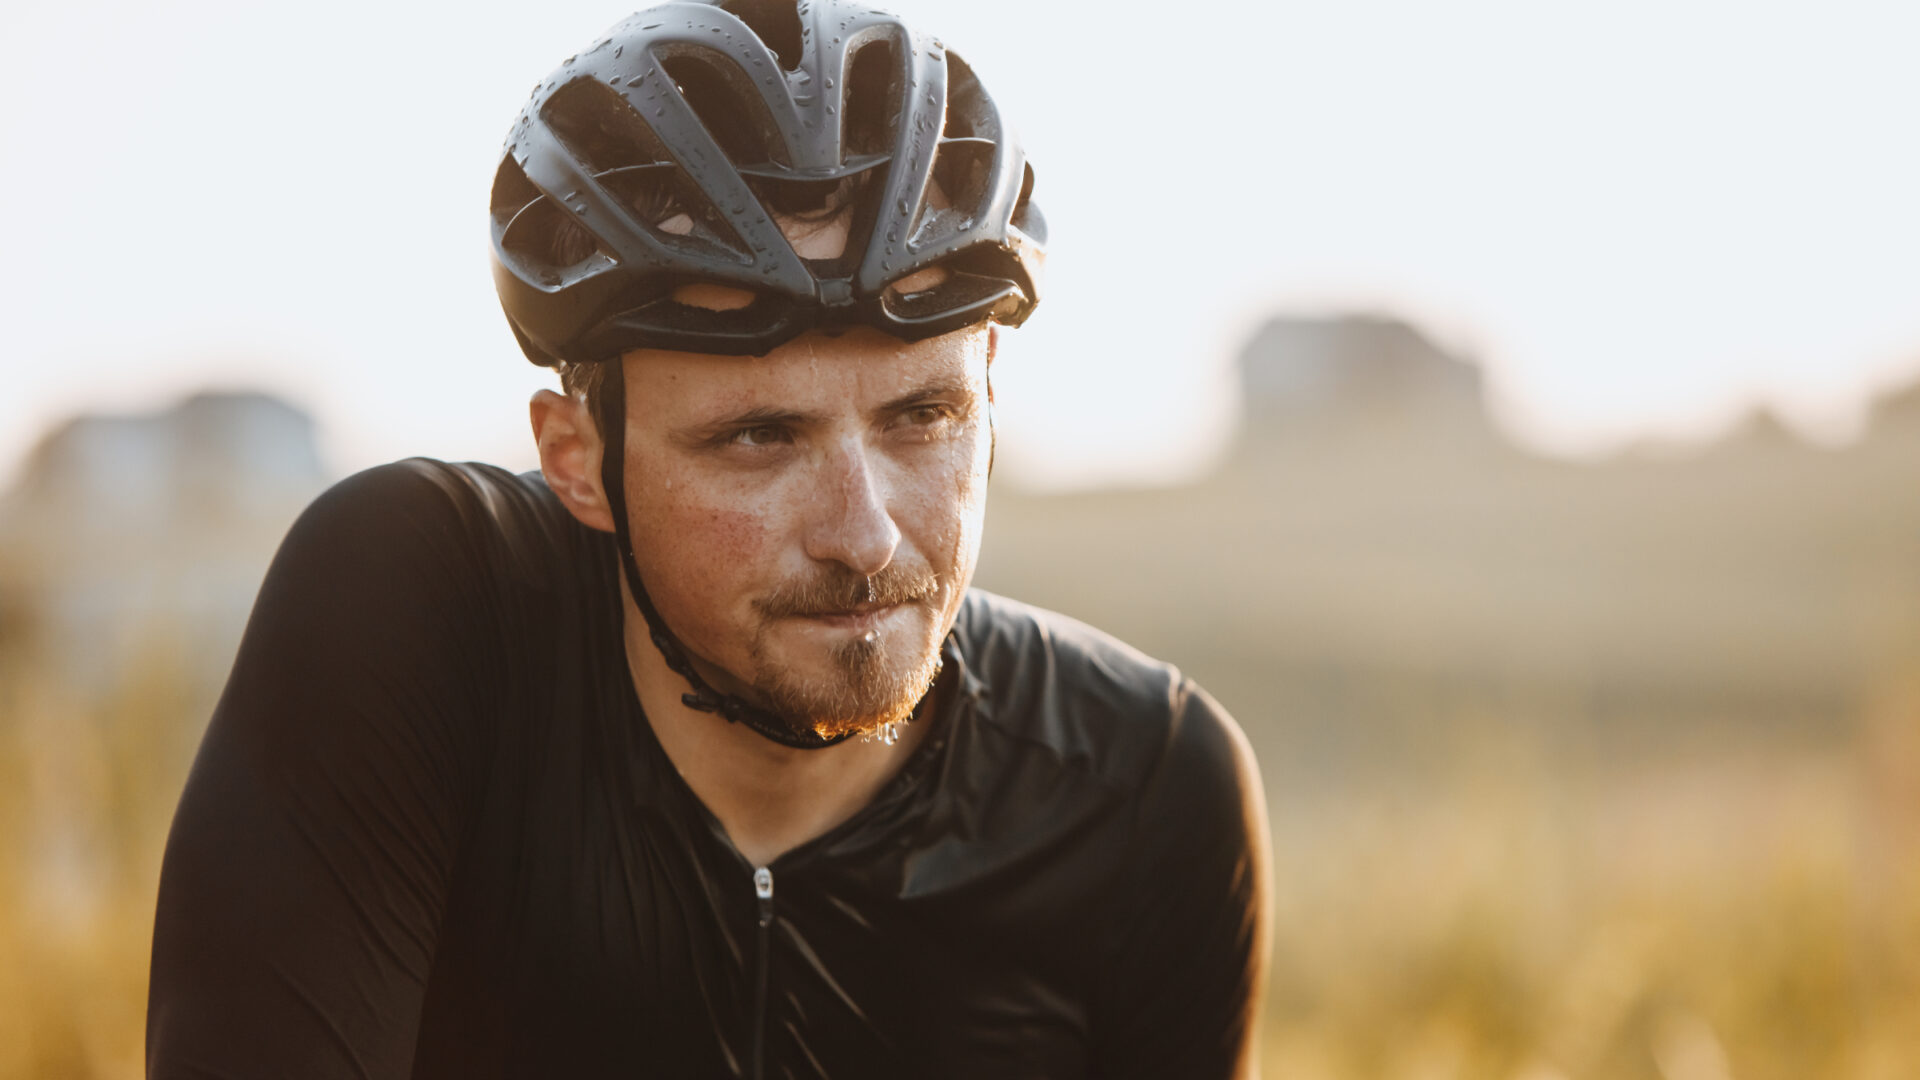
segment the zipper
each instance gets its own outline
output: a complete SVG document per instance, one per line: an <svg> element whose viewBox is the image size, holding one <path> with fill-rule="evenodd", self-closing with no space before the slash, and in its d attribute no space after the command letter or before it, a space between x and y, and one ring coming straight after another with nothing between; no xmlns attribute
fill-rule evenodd
<svg viewBox="0 0 1920 1080"><path fill-rule="evenodd" d="M769 974L770 929L773 919L774 880L771 870L766 867L757 867L752 873L758 913L756 975L752 1036L752 1078L760 1080L764 1073L764 1046Z"/></svg>

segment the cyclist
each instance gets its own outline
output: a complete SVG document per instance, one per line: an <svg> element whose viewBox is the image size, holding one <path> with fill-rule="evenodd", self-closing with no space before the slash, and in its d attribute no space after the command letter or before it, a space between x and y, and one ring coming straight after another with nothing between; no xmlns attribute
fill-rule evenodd
<svg viewBox="0 0 1920 1080"><path fill-rule="evenodd" d="M1264 811L1246 740L1214 701L1178 673L1079 623L970 589L992 452L988 371L999 333L1035 307L1045 233L1028 164L985 89L962 59L888 14L837 0L673 2L627 19L540 84L512 128L491 194L495 283L519 345L563 380L531 403L540 474L413 459L350 477L303 514L275 559L175 818L160 886L147 1031L151 1076L1213 1077L1247 1075L1266 945Z"/></svg>

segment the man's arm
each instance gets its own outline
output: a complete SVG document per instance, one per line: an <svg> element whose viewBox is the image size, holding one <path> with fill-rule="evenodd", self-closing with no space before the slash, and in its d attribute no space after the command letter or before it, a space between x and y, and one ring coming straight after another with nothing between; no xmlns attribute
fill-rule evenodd
<svg viewBox="0 0 1920 1080"><path fill-rule="evenodd" d="M459 648L483 603L470 578L472 542L461 535L459 512L428 464L404 463L359 474L322 496L292 528L264 582L231 676L194 764L168 840L156 918L147 1033L150 1077L401 1077L410 1070L419 1015L477 754L471 728L485 716L478 698L489 657Z"/></svg>
<svg viewBox="0 0 1920 1080"><path fill-rule="evenodd" d="M1270 857L1265 806L1257 767L1243 734L1214 699L1188 681L1176 693L1174 719L1165 747L1140 800L1128 862L1119 874L1107 944L1111 972L1098 1004L1095 1053L1100 1076L1205 1080L1258 1076L1254 1045L1270 940Z"/></svg>

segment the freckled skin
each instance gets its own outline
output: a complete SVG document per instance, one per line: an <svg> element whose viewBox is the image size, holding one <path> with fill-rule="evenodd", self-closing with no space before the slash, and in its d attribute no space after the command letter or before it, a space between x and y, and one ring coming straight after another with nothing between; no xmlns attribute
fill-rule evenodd
<svg viewBox="0 0 1920 1080"><path fill-rule="evenodd" d="M758 359L636 349L623 359L628 395L626 484L631 528L639 567L657 608L717 687L755 697L753 686L777 676L806 689L831 686L842 677L832 650L874 630L887 671L900 674L931 660L955 616L978 556L989 449L986 378L988 330L982 325L909 345L865 327L834 337L811 332ZM870 626L841 626L808 617L771 618L755 606L781 586L820 577L837 567L866 578L892 568L931 574L937 586L924 603L890 607Z"/></svg>

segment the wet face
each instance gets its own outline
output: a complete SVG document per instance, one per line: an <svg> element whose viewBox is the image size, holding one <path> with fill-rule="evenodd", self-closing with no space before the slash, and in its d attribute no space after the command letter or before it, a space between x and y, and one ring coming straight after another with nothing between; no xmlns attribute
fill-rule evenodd
<svg viewBox="0 0 1920 1080"><path fill-rule="evenodd" d="M653 602L714 685L752 699L820 734L867 730L907 716L937 673L940 644L955 616L976 561L983 519L990 436L987 424L988 331L975 327L910 345L864 327L834 338L813 331L757 359L636 349L623 359L628 395L626 493L637 560Z"/></svg>

